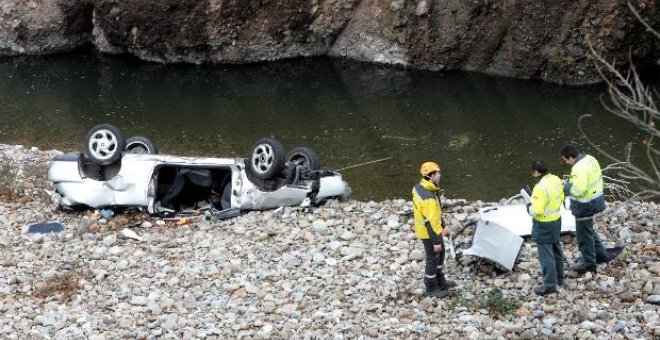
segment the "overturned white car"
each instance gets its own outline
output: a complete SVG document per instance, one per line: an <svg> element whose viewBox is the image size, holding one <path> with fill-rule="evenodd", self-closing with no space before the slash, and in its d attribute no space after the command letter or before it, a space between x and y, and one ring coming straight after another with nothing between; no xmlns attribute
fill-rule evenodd
<svg viewBox="0 0 660 340"><path fill-rule="evenodd" d="M61 196L60 205L65 208L125 208L140 207L153 214L164 212L180 211L207 207L218 213L218 217L231 216L243 210L261 210L284 206L318 204L330 198L347 198L350 194L350 189L339 173L321 167L318 155L308 147L295 147L287 153L276 139L266 138L257 141L251 149L248 158L211 158L159 155L153 142L147 138L138 136L125 139L119 129L109 124L102 124L91 129L85 139L85 149L83 153L73 152L54 157L48 173L48 180L54 183L57 193Z"/></svg>

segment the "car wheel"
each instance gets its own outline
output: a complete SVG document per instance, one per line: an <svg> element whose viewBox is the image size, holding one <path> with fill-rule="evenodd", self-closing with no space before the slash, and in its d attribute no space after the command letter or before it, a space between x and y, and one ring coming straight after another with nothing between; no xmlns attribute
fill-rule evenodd
<svg viewBox="0 0 660 340"><path fill-rule="evenodd" d="M125 152L133 154L158 154L158 150L154 142L150 139L146 137L140 136L134 136L127 139L126 142Z"/></svg>
<svg viewBox="0 0 660 340"><path fill-rule="evenodd" d="M280 174L284 166L285 154L282 144L277 140L270 138L264 138L256 142L251 149L247 168L249 172L257 178L264 180L272 178Z"/></svg>
<svg viewBox="0 0 660 340"><path fill-rule="evenodd" d="M303 165L308 167L312 170L318 170L320 167L320 159L318 155L311 149L307 147L295 147L289 151L286 157L287 162L292 162L298 165Z"/></svg>
<svg viewBox="0 0 660 340"><path fill-rule="evenodd" d="M119 160L120 160L122 152L125 148L125 143L124 136L118 128L110 124L102 124L94 127L89 131L85 139L85 148L84 152L87 158L96 163L102 165L109 165Z"/></svg>

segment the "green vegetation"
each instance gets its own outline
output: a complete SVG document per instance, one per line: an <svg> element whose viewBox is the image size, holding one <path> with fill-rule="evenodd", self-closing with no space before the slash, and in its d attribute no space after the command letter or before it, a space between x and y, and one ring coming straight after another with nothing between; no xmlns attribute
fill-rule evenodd
<svg viewBox="0 0 660 340"><path fill-rule="evenodd" d="M498 317L515 313L518 307L518 303L513 299L504 297L503 294L499 288L496 288L490 291L486 299L480 302L480 307L483 309L487 309L491 317Z"/></svg>
<svg viewBox="0 0 660 340"><path fill-rule="evenodd" d="M519 304L517 301L511 298L505 298L502 292L499 288L495 288L488 293L488 294L485 298L480 300L476 299L469 299L462 296L457 296L453 301L448 304L448 309L452 311L458 307L463 307L472 311L476 311L479 309L486 309L488 312L491 318L498 318L507 315L515 314Z"/></svg>

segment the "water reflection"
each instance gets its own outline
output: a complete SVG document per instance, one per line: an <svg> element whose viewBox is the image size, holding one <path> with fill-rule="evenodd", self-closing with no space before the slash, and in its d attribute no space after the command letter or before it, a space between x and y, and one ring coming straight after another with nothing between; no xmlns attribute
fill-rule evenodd
<svg viewBox="0 0 660 340"><path fill-rule="evenodd" d="M560 163L559 150L566 141L579 141L576 123L580 114L591 113L595 116L588 123L593 138L609 150L621 151L624 144L638 137L623 121L605 112L598 102L600 87L577 88L468 74L432 73L321 59L288 61L279 63L239 66L204 66L147 64L132 59L103 56L89 52L81 54L0 60L0 143L16 143L68 150L80 150L88 127L104 121L121 126L127 136L138 134L153 137L162 152L186 155L244 156L254 140L266 136L277 137L288 147L304 145L315 148L326 165L337 168L391 156L389 161L347 170L345 174L359 199L408 198L410 189L417 179L417 167L423 160L436 159L443 165L443 183L447 196L471 199L493 200L514 195L521 186L530 182L529 165L534 158L546 158L553 172L564 173L570 170Z"/></svg>

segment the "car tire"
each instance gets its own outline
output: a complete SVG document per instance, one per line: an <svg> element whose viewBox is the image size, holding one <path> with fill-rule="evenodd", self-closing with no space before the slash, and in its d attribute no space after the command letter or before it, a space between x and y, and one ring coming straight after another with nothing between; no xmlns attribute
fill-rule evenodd
<svg viewBox="0 0 660 340"><path fill-rule="evenodd" d="M288 152L286 158L288 162L293 162L297 165L303 165L307 167L312 170L318 170L320 167L320 159L317 153L311 149L307 147L295 147Z"/></svg>
<svg viewBox="0 0 660 340"><path fill-rule="evenodd" d="M120 160L125 147L125 141L122 133L116 126L109 124L101 124L90 129L86 136L84 152L85 156L90 160L100 165L110 165Z"/></svg>
<svg viewBox="0 0 660 340"><path fill-rule="evenodd" d="M132 154L151 154L153 155L158 154L158 150L154 142L150 139L146 137L140 136L133 136L126 140L125 152Z"/></svg>
<svg viewBox="0 0 660 340"><path fill-rule="evenodd" d="M266 180L278 176L281 172L284 166L285 156L284 148L280 142L272 138L263 138L256 142L251 149L247 162L247 171L253 176L262 180Z"/></svg>

